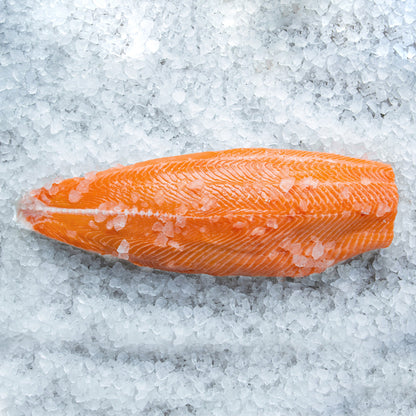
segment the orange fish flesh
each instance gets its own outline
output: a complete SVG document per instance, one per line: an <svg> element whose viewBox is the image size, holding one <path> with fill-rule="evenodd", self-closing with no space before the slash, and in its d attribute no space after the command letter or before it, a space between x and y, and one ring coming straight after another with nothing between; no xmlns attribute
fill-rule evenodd
<svg viewBox="0 0 416 416"><path fill-rule="evenodd" d="M264 149L235 149L225 151L209 152L162 158L88 174L84 177L71 178L30 192L21 200L18 215L36 232L83 249L128 260L136 265L183 273L202 273L214 275L282 276L299 277L323 271L330 266L364 252L389 246L392 242L394 220L397 212L398 196L392 168L387 164L326 153L290 150Z"/></svg>

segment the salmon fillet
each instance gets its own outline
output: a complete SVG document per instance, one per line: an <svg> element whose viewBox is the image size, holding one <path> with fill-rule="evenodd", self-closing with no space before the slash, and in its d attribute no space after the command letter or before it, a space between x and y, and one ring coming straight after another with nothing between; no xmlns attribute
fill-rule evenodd
<svg viewBox="0 0 416 416"><path fill-rule="evenodd" d="M44 235L86 250L119 257L140 266L184 273L202 273L214 275L285 276L298 277L321 272L330 266L364 252L389 246L393 238L393 227L398 205L398 194L391 165L325 153L290 150L262 149L235 149L162 158L88 174L84 177L71 178L31 192L20 201L19 216L34 230Z"/></svg>

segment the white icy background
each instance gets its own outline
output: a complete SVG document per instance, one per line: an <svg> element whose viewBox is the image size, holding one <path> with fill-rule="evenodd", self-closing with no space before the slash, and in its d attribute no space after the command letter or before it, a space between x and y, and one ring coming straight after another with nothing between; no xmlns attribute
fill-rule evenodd
<svg viewBox="0 0 416 416"><path fill-rule="evenodd" d="M416 414L416 361L416 99L416 6L414 1L318 0L290 1L230 0L133 1L79 0L71 2L8 0L0 6L0 151L1 288L0 293L0 413L8 415L364 415ZM189 276L141 269L122 261L111 261L47 239L17 227L13 219L15 202L23 192L61 177L68 177L120 163L127 164L160 156L241 146L291 148L332 152L390 162L394 165L401 199L394 243L390 248L362 256L304 280Z"/></svg>

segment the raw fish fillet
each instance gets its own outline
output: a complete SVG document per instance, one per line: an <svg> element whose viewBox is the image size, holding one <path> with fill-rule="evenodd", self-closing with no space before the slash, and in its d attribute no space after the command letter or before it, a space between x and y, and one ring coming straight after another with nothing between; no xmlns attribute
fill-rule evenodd
<svg viewBox="0 0 416 416"><path fill-rule="evenodd" d="M44 235L86 250L118 257L141 266L184 273L202 273L214 275L282 276L299 277L323 271L330 266L364 252L389 246L393 238L393 227L397 209L398 195L391 166L383 163L346 157L325 153L290 150L262 149L235 149L226 151L201 153L157 159L68 179L30 192L20 201L19 216L34 230Z"/></svg>

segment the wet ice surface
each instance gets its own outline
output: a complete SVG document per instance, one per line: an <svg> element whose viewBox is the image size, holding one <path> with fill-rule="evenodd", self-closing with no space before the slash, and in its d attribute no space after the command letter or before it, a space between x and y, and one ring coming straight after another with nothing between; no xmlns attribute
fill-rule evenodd
<svg viewBox="0 0 416 416"><path fill-rule="evenodd" d="M415 131L416 10L413 2L395 1L310 1L298 2L214 1L149 2L82 0L65 5L44 1L11 3L1 6L2 46L0 58L0 181L1 272L0 311L0 410L6 414L207 415L371 415L412 414L415 410L414 394L416 349L416 222L415 205L416 152ZM152 271L71 248L16 227L12 214L17 199L26 190L66 177L155 157L244 146L258 146L327 151L393 163L401 198L393 246L378 253L368 253L316 276L299 280L189 276ZM70 197L74 200L83 196L81 187ZM118 254L126 257L129 249L124 244ZM323 247L315 245L314 256L320 256ZM118 217L113 227L123 227L123 219Z"/></svg>

